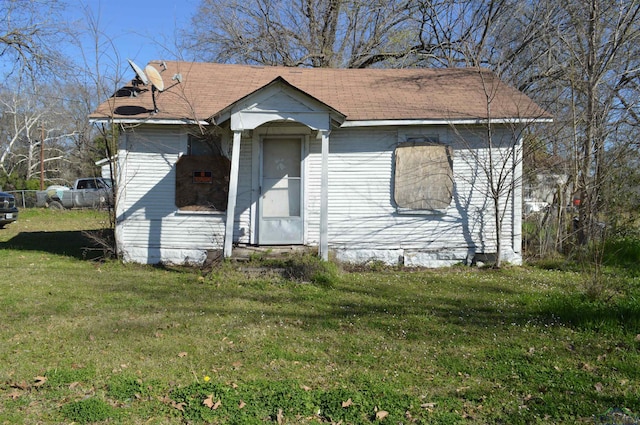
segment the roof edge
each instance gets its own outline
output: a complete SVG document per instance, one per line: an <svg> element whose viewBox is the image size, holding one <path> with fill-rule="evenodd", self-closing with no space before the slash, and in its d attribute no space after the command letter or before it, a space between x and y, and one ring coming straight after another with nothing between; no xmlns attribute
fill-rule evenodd
<svg viewBox="0 0 640 425"><path fill-rule="evenodd" d="M181 119L164 119L142 118L114 118L105 117L101 118L89 118L89 124L99 124L103 123L108 124L148 124L171 125L210 125L210 122L203 120Z"/></svg>
<svg viewBox="0 0 640 425"><path fill-rule="evenodd" d="M552 118L498 118L494 119L452 119L448 120L438 119L413 119L409 120L403 119L393 120L363 120L345 121L340 128L361 127L396 126L431 125L473 125L500 124L521 124L550 123L554 122Z"/></svg>
<svg viewBox="0 0 640 425"><path fill-rule="evenodd" d="M406 120L402 119L396 120L362 120L344 121L338 128L369 127L395 126L436 125L485 125L489 123L494 124L521 124L550 123L554 122L552 118L502 118L489 120L483 119L453 119L449 120L435 119L418 119ZM169 119L130 118L92 118L88 120L90 124L110 123L119 124L144 124L171 125L210 125L211 122L204 120Z"/></svg>

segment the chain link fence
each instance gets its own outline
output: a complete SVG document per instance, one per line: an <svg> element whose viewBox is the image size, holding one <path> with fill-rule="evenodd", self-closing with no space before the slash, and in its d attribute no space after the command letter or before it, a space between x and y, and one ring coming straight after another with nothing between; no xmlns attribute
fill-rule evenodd
<svg viewBox="0 0 640 425"><path fill-rule="evenodd" d="M15 191L6 191L15 196L16 202L16 206L19 208L31 208L36 207L36 190L19 190Z"/></svg>

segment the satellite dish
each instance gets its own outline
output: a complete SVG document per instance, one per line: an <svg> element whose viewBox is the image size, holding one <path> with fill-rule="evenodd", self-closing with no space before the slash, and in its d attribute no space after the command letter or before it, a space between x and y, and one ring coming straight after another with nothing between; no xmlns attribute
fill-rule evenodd
<svg viewBox="0 0 640 425"><path fill-rule="evenodd" d="M148 80L147 76L143 70L136 64L132 60L128 59L128 61L131 67L135 73L137 78L143 85L147 85L149 82L149 78Z"/></svg>
<svg viewBox="0 0 640 425"><path fill-rule="evenodd" d="M148 79L152 84L154 88L161 92L165 89L164 82L159 72L151 65L147 65L145 68L145 72L148 77Z"/></svg>

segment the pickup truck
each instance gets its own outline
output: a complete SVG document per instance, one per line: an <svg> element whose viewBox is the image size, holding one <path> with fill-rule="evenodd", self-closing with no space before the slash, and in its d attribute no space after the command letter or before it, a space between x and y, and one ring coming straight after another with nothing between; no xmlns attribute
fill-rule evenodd
<svg viewBox="0 0 640 425"><path fill-rule="evenodd" d="M4 192L0 192L0 229L5 227L5 225L10 223L16 221L18 216L18 210L15 204L15 197L12 195Z"/></svg>
<svg viewBox="0 0 640 425"><path fill-rule="evenodd" d="M113 205L113 191L110 179L98 177L76 179L72 188L55 185L49 187L43 191L36 191L36 206L54 209L89 208L101 208Z"/></svg>

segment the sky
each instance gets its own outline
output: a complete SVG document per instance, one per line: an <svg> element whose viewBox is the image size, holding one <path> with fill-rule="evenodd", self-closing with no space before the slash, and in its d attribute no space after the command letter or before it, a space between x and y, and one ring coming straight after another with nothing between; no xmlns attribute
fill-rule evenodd
<svg viewBox="0 0 640 425"><path fill-rule="evenodd" d="M69 21L76 21L81 26L86 24L87 18L83 8L88 8L89 13L97 23L100 30L104 35L103 40L112 42L114 46L106 49L111 52L117 52L117 56L123 67L128 67L127 59L131 59L143 68L150 60L176 59L175 54L174 42L177 28L183 29L187 27L201 0L68 0L67 17ZM83 48L89 51L93 42L90 38L82 39Z"/></svg>

